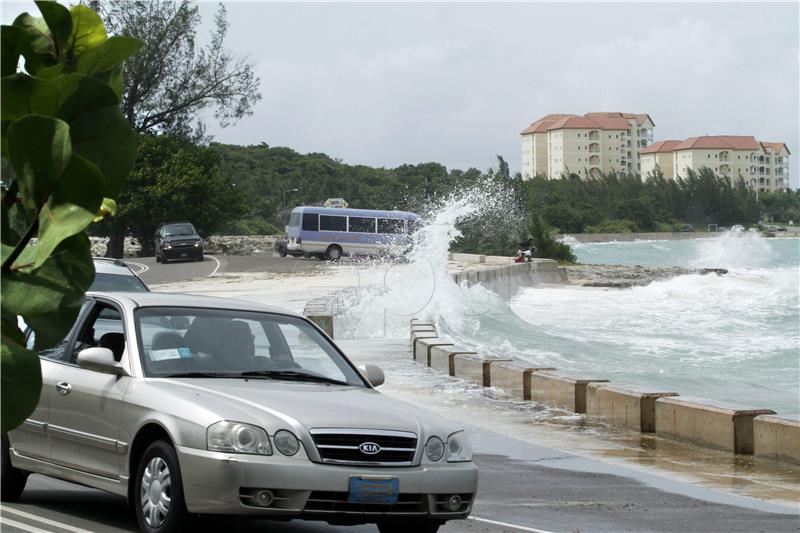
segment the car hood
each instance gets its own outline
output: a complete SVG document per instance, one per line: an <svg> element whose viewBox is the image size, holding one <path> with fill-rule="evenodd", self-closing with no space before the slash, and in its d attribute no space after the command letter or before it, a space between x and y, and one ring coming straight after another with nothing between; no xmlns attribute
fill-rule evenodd
<svg viewBox="0 0 800 533"><path fill-rule="evenodd" d="M192 404L206 420L197 423L212 423L221 419L251 423L264 427L270 434L284 427L304 435L312 428L350 428L407 431L415 433L421 438L430 434L441 434L445 437L458 429L449 421L400 401L385 396L373 389L302 382L291 382L263 379L228 379L184 378L160 380L160 388L177 396L190 396Z"/></svg>

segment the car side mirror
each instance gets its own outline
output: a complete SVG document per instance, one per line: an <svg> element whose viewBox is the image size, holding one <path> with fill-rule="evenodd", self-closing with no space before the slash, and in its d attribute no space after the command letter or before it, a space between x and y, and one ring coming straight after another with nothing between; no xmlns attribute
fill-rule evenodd
<svg viewBox="0 0 800 533"><path fill-rule="evenodd" d="M115 361L113 353L110 349L101 347L93 347L82 350L77 357L77 363L79 367L86 369L108 374L111 374L119 376L128 375L127 370Z"/></svg>
<svg viewBox="0 0 800 533"><path fill-rule="evenodd" d="M373 387L377 387L381 385L385 382L385 377L384 373L380 367L370 364L366 364L368 365L359 366L359 369L367 380Z"/></svg>

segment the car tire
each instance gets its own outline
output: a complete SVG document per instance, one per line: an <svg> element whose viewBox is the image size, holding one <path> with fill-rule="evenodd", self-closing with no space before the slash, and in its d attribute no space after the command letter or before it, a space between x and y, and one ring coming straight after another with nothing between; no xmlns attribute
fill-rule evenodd
<svg viewBox="0 0 800 533"><path fill-rule="evenodd" d="M337 245L329 246L325 254L326 259L333 261L339 261L342 256L342 249Z"/></svg>
<svg viewBox="0 0 800 533"><path fill-rule="evenodd" d="M204 261L204 254L202 253L200 253L196 259L196 261L200 262Z"/></svg>
<svg viewBox="0 0 800 533"><path fill-rule="evenodd" d="M377 522L377 526L380 533L404 533L408 532L421 533L436 533L442 525L441 521L425 518L401 518L397 519L388 519Z"/></svg>
<svg viewBox="0 0 800 533"><path fill-rule="evenodd" d="M173 533L188 529L190 516L185 505L181 473L176 453L172 445L162 440L154 442L146 449L139 462L136 473L133 502L140 531L147 533ZM156 500L155 506L152 500Z"/></svg>
<svg viewBox="0 0 800 533"><path fill-rule="evenodd" d="M10 456L10 446L7 435L2 435L2 460L0 466L0 500L3 502L14 502L18 500L23 492L27 481L28 475L27 473L14 467L11 463Z"/></svg>
<svg viewBox="0 0 800 533"><path fill-rule="evenodd" d="M155 258L156 263L157 263L161 262L161 258L159 254L156 253Z"/></svg>
<svg viewBox="0 0 800 533"><path fill-rule="evenodd" d="M280 247L278 250L278 254L281 258L286 257L287 253L287 251L284 247Z"/></svg>

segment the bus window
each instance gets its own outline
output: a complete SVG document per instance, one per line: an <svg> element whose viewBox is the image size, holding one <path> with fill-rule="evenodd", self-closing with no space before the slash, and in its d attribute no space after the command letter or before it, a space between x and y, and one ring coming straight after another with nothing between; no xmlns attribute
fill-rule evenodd
<svg viewBox="0 0 800 533"><path fill-rule="evenodd" d="M300 226L301 218L301 213L292 213L290 217L289 224L289 226L296 227Z"/></svg>
<svg viewBox="0 0 800 533"><path fill-rule="evenodd" d="M319 230L324 231L330 231L347 232L347 218L344 216L337 216L319 215Z"/></svg>
<svg viewBox="0 0 800 533"><path fill-rule="evenodd" d="M319 226L318 215L314 214L304 213L303 218L302 230L307 231L319 231Z"/></svg>
<svg viewBox="0 0 800 533"><path fill-rule="evenodd" d="M401 219L378 219L378 233L385 234L402 234L404 231L404 221Z"/></svg>
<svg viewBox="0 0 800 533"><path fill-rule="evenodd" d="M376 223L376 218L356 217L349 217L349 232L370 233L375 233Z"/></svg>

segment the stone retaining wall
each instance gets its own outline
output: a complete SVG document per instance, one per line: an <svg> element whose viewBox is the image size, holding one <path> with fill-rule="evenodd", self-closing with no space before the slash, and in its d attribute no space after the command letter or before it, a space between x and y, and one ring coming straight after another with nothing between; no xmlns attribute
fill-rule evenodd
<svg viewBox="0 0 800 533"><path fill-rule="evenodd" d="M264 235L242 236L221 236L213 235L204 239L204 252L210 254L233 255L249 255L261 253L271 253L278 236ZM93 257L103 257L106 253L108 237L90 237ZM134 239L126 236L124 247L124 257L138 257L141 250L140 244Z"/></svg>

